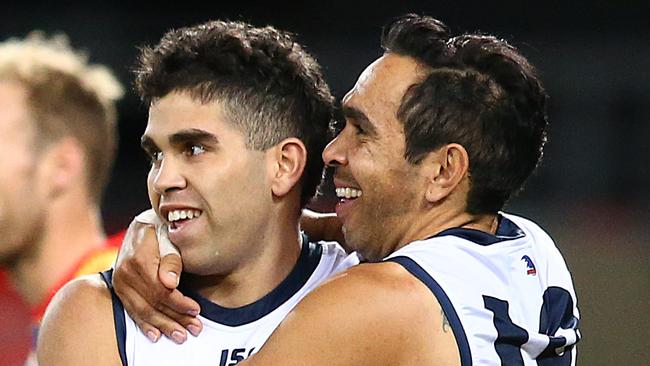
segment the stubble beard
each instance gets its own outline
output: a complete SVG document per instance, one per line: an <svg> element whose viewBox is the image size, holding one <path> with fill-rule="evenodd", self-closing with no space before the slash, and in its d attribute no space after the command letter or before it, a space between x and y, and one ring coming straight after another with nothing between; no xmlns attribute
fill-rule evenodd
<svg viewBox="0 0 650 366"><path fill-rule="evenodd" d="M23 227L17 228L11 233L11 229L3 230L2 239L4 243L11 243L12 247L9 252L0 253L0 266L11 270L27 259L36 257L42 241L43 241L45 229L44 214L39 214L37 217L33 218L31 222ZM3 224L3 226L11 226L14 220L7 220L8 222Z"/></svg>

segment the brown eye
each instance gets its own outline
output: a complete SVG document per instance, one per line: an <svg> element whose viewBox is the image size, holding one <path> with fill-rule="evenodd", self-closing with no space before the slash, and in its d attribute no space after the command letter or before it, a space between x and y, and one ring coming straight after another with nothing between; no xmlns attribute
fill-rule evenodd
<svg viewBox="0 0 650 366"><path fill-rule="evenodd" d="M187 151L188 155L193 156L201 155L201 154L205 153L206 150L204 146L200 145L189 145Z"/></svg>

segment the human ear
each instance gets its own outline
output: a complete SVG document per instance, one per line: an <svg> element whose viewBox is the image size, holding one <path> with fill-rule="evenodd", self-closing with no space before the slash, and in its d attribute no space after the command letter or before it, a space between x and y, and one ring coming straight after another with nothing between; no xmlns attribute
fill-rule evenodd
<svg viewBox="0 0 650 366"><path fill-rule="evenodd" d="M48 195L52 197L58 196L71 189L74 185L83 184L85 159L83 150L77 141L72 138L64 138L47 146L39 163L39 169L48 187Z"/></svg>
<svg viewBox="0 0 650 366"><path fill-rule="evenodd" d="M460 144L453 143L444 146L428 155L422 163L428 165L426 170L427 174L425 197L428 202L435 203L440 201L455 191L468 172L469 168L469 158L466 149Z"/></svg>
<svg viewBox="0 0 650 366"><path fill-rule="evenodd" d="M301 180L307 161L307 150L304 144L300 139L294 138L287 138L282 141L273 147L271 160L272 166L272 175L271 179L272 183L271 187L272 191L275 196L283 196L289 193Z"/></svg>

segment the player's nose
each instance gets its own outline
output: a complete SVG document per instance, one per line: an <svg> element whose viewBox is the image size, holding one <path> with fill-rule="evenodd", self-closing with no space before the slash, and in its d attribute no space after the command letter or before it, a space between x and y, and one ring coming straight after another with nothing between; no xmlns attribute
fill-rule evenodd
<svg viewBox="0 0 650 366"><path fill-rule="evenodd" d="M162 195L173 190L178 190L186 187L187 182L182 173L181 168L178 163L172 159L166 158L161 161L159 166L153 177L153 187L155 192Z"/></svg>
<svg viewBox="0 0 650 366"><path fill-rule="evenodd" d="M345 141L344 131L337 136L327 145L322 154L323 160L327 166L331 167L335 167L348 164L347 149Z"/></svg>

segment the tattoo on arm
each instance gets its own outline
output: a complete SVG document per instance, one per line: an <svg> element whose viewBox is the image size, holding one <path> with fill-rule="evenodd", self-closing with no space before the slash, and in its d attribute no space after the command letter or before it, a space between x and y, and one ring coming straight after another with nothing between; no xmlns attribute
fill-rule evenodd
<svg viewBox="0 0 650 366"><path fill-rule="evenodd" d="M442 323L442 328L443 332L447 333L448 332L450 328L450 324L444 312L445 311L441 309Z"/></svg>

